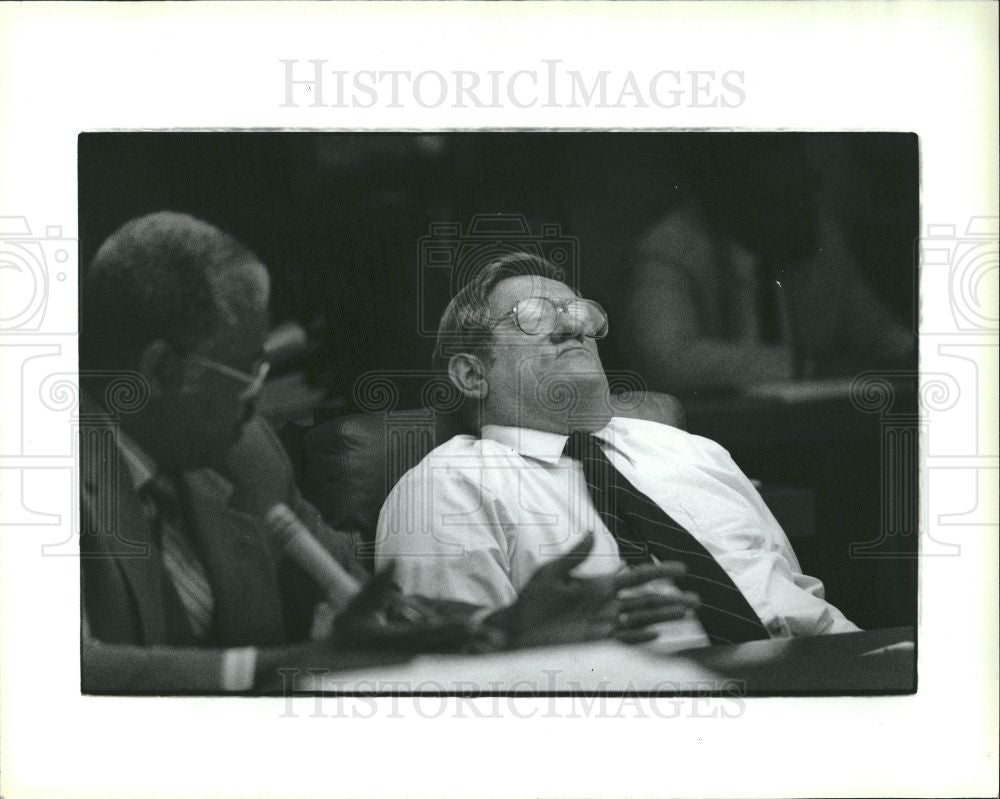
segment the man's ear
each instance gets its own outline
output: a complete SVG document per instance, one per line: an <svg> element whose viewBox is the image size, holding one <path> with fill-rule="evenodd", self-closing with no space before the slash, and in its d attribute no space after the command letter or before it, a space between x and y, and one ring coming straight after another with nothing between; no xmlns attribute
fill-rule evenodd
<svg viewBox="0 0 1000 799"><path fill-rule="evenodd" d="M472 354L466 353L461 353L451 356L448 365L448 373L452 382L464 396L481 400L486 398L489 392L489 385L485 373L485 368L480 358Z"/></svg>
<svg viewBox="0 0 1000 799"><path fill-rule="evenodd" d="M170 345L161 339L157 339L146 346L140 355L138 363L138 370L148 384L151 398L158 399L171 390L178 383L180 376L179 365L176 353Z"/></svg>

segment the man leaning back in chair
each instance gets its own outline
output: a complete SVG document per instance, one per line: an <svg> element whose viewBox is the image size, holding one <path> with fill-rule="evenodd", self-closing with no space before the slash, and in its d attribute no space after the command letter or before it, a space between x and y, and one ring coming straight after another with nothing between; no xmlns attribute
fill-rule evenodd
<svg viewBox="0 0 1000 799"><path fill-rule="evenodd" d="M694 593L702 600L683 617L663 625L664 644L678 648L788 636L849 632L859 629L824 599L822 582L803 574L785 534L751 483L720 445L663 423L617 416L596 344L608 331L608 318L599 304L579 297L561 278L554 266L533 254L503 255L480 271L450 302L440 322L435 361L464 396L481 434L457 436L434 450L396 485L383 507L378 528L376 563L397 562L396 578L406 592L499 608L516 600L538 568L592 536L593 550L575 571L578 576L604 575L649 562L682 562L687 570L682 579L660 581L659 595ZM654 594L648 584L643 590L651 603Z"/></svg>

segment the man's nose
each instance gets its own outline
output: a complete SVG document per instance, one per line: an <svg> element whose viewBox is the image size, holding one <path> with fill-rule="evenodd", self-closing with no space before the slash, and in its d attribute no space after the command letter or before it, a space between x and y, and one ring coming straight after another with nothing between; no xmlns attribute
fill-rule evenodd
<svg viewBox="0 0 1000 799"><path fill-rule="evenodd" d="M584 341L586 328L584 319L578 314L561 309L556 312L556 319L554 328L552 334L553 339L560 341L571 338L575 338L582 342Z"/></svg>

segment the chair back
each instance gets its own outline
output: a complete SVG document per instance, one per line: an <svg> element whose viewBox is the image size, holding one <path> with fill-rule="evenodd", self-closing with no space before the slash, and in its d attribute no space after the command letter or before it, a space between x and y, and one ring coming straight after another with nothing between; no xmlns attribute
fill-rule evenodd
<svg viewBox="0 0 1000 799"><path fill-rule="evenodd" d="M416 465L433 449L456 435L471 432L458 414L426 408L342 415L315 426L303 436L301 488L331 526L353 533L361 543L358 555L367 566L371 564L379 514L386 497L402 476ZM644 419L682 428L686 425L682 407L675 397L655 392L625 392L611 397L615 415Z"/></svg>

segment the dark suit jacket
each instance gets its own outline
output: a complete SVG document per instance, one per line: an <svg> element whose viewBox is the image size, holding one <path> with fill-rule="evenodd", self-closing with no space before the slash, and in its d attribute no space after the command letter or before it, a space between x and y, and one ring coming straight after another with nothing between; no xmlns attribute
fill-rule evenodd
<svg viewBox="0 0 1000 799"><path fill-rule="evenodd" d="M208 469L186 473L183 481L215 603L215 640L211 648L194 646L172 617L162 560L152 543L150 526L117 446L114 428L107 419L91 412L81 429L81 532L82 598L85 614L82 654L82 684L84 691L109 692L219 690L223 648L278 645L308 638L313 606L323 597L309 577L273 547L260 520L232 506L232 486L220 474ZM365 574L353 557L350 538L327 527L313 508L296 494L292 508L340 562L360 578ZM250 423L267 426L262 419Z"/></svg>

